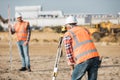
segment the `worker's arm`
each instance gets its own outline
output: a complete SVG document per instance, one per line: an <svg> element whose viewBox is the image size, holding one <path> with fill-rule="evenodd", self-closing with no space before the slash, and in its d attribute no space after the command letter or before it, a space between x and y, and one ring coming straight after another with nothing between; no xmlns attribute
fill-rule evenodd
<svg viewBox="0 0 120 80"><path fill-rule="evenodd" d="M24 43L24 45L27 45L29 43L31 34L31 29L29 23L28 24L27 30L28 36L27 34L27 39Z"/></svg>
<svg viewBox="0 0 120 80"><path fill-rule="evenodd" d="M71 70L70 74L72 77L73 69L74 71L74 66L75 62L73 58L73 51L72 42L72 38L69 36L64 36L63 40L65 47L66 51L66 55L68 64L69 65Z"/></svg>
<svg viewBox="0 0 120 80"><path fill-rule="evenodd" d="M15 33L15 29L11 26L13 25L8 25L8 28L12 35L13 34Z"/></svg>
<svg viewBox="0 0 120 80"><path fill-rule="evenodd" d="M31 31L30 26L28 26L27 30L28 34L27 39L28 43L30 41Z"/></svg>
<svg viewBox="0 0 120 80"><path fill-rule="evenodd" d="M72 38L69 36L64 36L64 37L63 41L65 46L66 52L66 56L68 61L68 65L72 66L76 63L75 62L73 58L73 51L72 42Z"/></svg>

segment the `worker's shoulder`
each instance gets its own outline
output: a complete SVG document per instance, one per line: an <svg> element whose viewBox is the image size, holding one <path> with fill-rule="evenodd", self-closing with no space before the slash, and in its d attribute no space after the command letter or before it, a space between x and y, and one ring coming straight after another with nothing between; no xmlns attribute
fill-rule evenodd
<svg viewBox="0 0 120 80"><path fill-rule="evenodd" d="M29 24L29 21L25 21L23 22Z"/></svg>
<svg viewBox="0 0 120 80"><path fill-rule="evenodd" d="M82 29L86 27L84 26L76 26L76 28L82 28Z"/></svg>
<svg viewBox="0 0 120 80"><path fill-rule="evenodd" d="M78 29L86 30L88 29L84 26L77 26Z"/></svg>
<svg viewBox="0 0 120 80"><path fill-rule="evenodd" d="M65 32L64 36L71 36L71 31L70 30L72 29L68 30L69 31Z"/></svg>
<svg viewBox="0 0 120 80"><path fill-rule="evenodd" d="M22 21L26 24L29 25L29 22L27 21Z"/></svg>

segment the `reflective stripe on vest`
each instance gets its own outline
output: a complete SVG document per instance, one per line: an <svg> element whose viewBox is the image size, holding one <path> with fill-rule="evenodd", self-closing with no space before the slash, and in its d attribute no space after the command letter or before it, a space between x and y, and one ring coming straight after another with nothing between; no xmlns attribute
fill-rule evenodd
<svg viewBox="0 0 120 80"><path fill-rule="evenodd" d="M77 39L75 34L71 31L69 31L74 38L73 38L76 44L73 48L74 50L78 47L88 43L93 42L92 40L86 40L82 42L78 42L78 39Z"/></svg>
<svg viewBox="0 0 120 80"><path fill-rule="evenodd" d="M97 50L95 49L91 49L93 50L89 50L79 54L75 57L75 60L77 60L83 56L93 52L97 52Z"/></svg>

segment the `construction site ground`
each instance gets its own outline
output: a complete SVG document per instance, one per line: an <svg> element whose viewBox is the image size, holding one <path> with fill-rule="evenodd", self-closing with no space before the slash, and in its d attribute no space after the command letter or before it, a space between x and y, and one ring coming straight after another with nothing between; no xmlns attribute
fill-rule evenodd
<svg viewBox="0 0 120 80"><path fill-rule="evenodd" d="M60 37L59 34L52 32L43 32L35 31L37 32L32 32L31 39L29 46L30 52L30 56L31 66L32 72L26 72L28 71L22 72L18 71L19 68L21 68L21 63L16 44L15 36L12 36L12 63L10 63L9 43L9 34L6 32L0 32L0 80L52 80L52 76L54 65L57 49L59 37ZM101 66L99 69L98 74L98 80L120 80L120 47L119 43L113 42L115 43L109 42L110 43L102 42L95 42L96 48L97 46L98 51L103 58ZM63 55L60 59L60 61L58 69L59 69L58 71L57 80L71 80L70 77L70 70L68 65L67 65L65 53L64 48L63 46ZM85 75L82 80L87 80L87 78Z"/></svg>

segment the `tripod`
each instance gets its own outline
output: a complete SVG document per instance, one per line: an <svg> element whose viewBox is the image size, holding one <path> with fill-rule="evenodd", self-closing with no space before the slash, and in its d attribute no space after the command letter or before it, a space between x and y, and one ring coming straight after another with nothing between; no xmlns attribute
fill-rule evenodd
<svg viewBox="0 0 120 80"><path fill-rule="evenodd" d="M60 58L62 54L62 47L61 49L63 37L61 37L59 41L58 50L57 48L57 53L54 66L53 75L52 80L56 80L58 68L58 63L59 65Z"/></svg>

